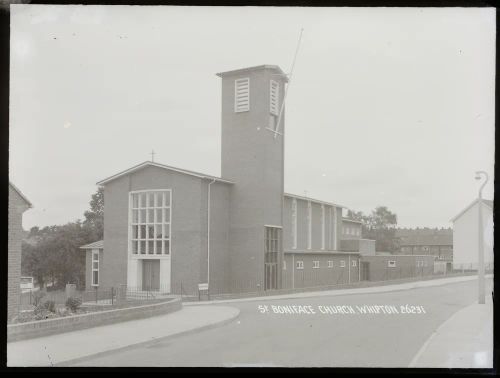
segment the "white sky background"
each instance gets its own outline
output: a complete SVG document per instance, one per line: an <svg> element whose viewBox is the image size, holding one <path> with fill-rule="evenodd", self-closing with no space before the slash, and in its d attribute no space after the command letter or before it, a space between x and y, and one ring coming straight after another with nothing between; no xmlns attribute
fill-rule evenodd
<svg viewBox="0 0 500 378"><path fill-rule="evenodd" d="M304 32L286 105L285 191L334 202L368 213L378 205L384 205L397 214L400 227L448 227L450 219L477 197L479 185L474 179L474 170L487 170L491 178L483 193L484 198L493 198L494 139L495 9L425 8L264 8L12 5L11 24L10 177L35 206L24 214L23 228L65 223L82 217L98 181L151 158L150 151L154 148L156 162L220 176L220 80L214 73L256 65L276 64L289 73L301 26Z"/></svg>

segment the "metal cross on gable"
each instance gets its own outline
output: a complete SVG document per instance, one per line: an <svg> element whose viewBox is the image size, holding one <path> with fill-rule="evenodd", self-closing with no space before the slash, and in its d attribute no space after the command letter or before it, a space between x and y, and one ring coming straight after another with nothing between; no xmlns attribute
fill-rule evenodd
<svg viewBox="0 0 500 378"><path fill-rule="evenodd" d="M151 161L154 162L154 159L155 153L153 149L150 154L151 154Z"/></svg>

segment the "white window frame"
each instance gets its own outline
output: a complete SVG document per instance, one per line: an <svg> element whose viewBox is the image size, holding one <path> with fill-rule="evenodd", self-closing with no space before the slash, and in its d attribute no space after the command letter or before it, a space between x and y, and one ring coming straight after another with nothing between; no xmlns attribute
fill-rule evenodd
<svg viewBox="0 0 500 378"><path fill-rule="evenodd" d="M319 260L315 260L314 262L313 260L313 269L317 269L320 268L320 264Z"/></svg>
<svg viewBox="0 0 500 378"><path fill-rule="evenodd" d="M250 110L250 78L246 77L248 78L240 78L235 80L234 93L234 109L235 113L245 112ZM247 96L247 104L242 106L241 104L238 104L238 92L239 84L246 82L247 84L248 89Z"/></svg>
<svg viewBox="0 0 500 378"><path fill-rule="evenodd" d="M325 228L326 224L325 219L325 207L323 203L321 206L321 250L324 250L325 248L325 236L326 238L325 232L326 232Z"/></svg>
<svg viewBox="0 0 500 378"><path fill-rule="evenodd" d="M273 115L278 116L279 114L279 98L280 86L279 82L278 82L274 80L270 80L270 113ZM275 86L276 90L273 90L273 85Z"/></svg>
<svg viewBox="0 0 500 378"><path fill-rule="evenodd" d="M388 260L388 262L387 266L392 268L395 267L396 267L396 260Z"/></svg>
<svg viewBox="0 0 500 378"><path fill-rule="evenodd" d="M357 267L357 261L356 260L352 260L351 263L352 263L352 267Z"/></svg>
<svg viewBox="0 0 500 378"><path fill-rule="evenodd" d="M100 277L99 268L99 262L100 264L99 257L99 250L92 250L92 254L91 259L92 268L91 287L95 287L99 286ZM94 272L97 272L97 282L94 282ZM97 268L94 267L94 263L97 263Z"/></svg>
<svg viewBox="0 0 500 378"><path fill-rule="evenodd" d="M328 268L333 268L333 262L334 261L330 260L328 262Z"/></svg>
<svg viewBox="0 0 500 378"><path fill-rule="evenodd" d="M309 249L309 251L312 247L312 205L311 201L308 201L308 213L307 217L308 223L307 245L307 249Z"/></svg>
<svg viewBox="0 0 500 378"><path fill-rule="evenodd" d="M296 260L296 269L299 270L304 269L304 265L302 260L298 260L297 262Z"/></svg>
<svg viewBox="0 0 500 378"><path fill-rule="evenodd" d="M129 212L128 245L128 254L134 259L169 259L172 252L172 219L173 201L171 189L150 189L146 190L129 191ZM162 205L159 206L158 196L154 195L152 208L149 201L151 193L157 193L162 195ZM161 239L157 239L157 227L161 226ZM161 241L161 245L162 249L161 253L157 253L157 242ZM149 254L149 242L153 241L153 252ZM153 236L151 239L148 234L151 225L153 228ZM146 202L144 207L141 200L142 194L146 194L145 198ZM142 226L145 226L146 237L142 238ZM134 253L133 243L137 241L137 253ZM134 207L134 196L138 196L137 207ZM138 227L137 234L137 238L134 238L134 226ZM142 253L141 248L142 242L144 242L146 252ZM157 214L160 209L161 221L158 223ZM133 217L134 211L137 211L137 221L134 221ZM146 218L144 223L142 218L143 210ZM153 218L151 222L147 214L152 214ZM168 211L168 219L165 217ZM168 230L168 237L165 236ZM168 244L168 251L165 249ZM152 213L148 212L152 209Z"/></svg>
<svg viewBox="0 0 500 378"><path fill-rule="evenodd" d="M292 200L292 248L295 249L297 248L297 201L294 197Z"/></svg>
<svg viewBox="0 0 500 378"><path fill-rule="evenodd" d="M346 260L340 260L340 267L343 268L346 266L345 261Z"/></svg>

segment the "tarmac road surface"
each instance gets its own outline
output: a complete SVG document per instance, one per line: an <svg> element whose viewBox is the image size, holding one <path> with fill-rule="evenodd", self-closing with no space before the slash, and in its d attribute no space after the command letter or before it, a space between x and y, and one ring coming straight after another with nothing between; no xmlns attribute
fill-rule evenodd
<svg viewBox="0 0 500 378"><path fill-rule="evenodd" d="M407 367L420 348L436 329L457 311L477 301L477 280L392 292L290 299L268 300L257 299L253 301L226 304L240 309L240 316L230 324L188 335L168 338L148 346L141 346L79 361L72 366L221 366L360 367ZM486 279L488 296L492 290L492 279ZM383 308L368 307L379 305Z"/></svg>

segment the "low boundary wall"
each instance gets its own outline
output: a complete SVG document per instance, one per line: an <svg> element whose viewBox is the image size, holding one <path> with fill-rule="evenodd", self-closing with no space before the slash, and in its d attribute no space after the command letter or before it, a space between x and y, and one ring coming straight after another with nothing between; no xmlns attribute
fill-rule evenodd
<svg viewBox="0 0 500 378"><path fill-rule="evenodd" d="M22 340L89 328L119 322L162 315L182 309L182 300L179 298L171 298L163 302L116 309L99 311L91 313L70 316L30 322L13 324L7 325L7 341L9 342Z"/></svg>

